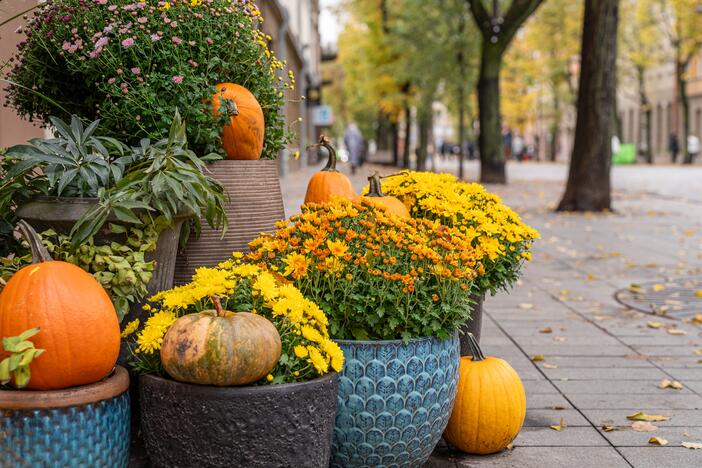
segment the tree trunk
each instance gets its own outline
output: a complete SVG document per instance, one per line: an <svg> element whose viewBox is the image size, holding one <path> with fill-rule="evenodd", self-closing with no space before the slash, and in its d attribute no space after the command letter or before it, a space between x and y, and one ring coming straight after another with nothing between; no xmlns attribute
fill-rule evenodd
<svg viewBox="0 0 702 468"><path fill-rule="evenodd" d="M553 103L554 108L553 111L553 119L550 130L551 136L549 155L549 159L552 163L556 161L559 148L560 124L561 117L560 102L558 95L558 90L554 84L553 89L554 102Z"/></svg>
<svg viewBox="0 0 702 468"><path fill-rule="evenodd" d="M419 134L418 137L417 158L416 171L426 171L427 167L428 147L430 138L432 123L432 118L433 112L431 104L433 99L425 97L420 104L421 108L417 109L418 129Z"/></svg>
<svg viewBox="0 0 702 468"><path fill-rule="evenodd" d="M692 156L688 150L688 144L689 128L690 124L689 120L689 100L686 88L687 81L685 75L687 64L677 61L676 66L676 70L679 92L679 96L682 108L683 138L682 136L683 162L685 164L692 164Z"/></svg>
<svg viewBox="0 0 702 468"><path fill-rule="evenodd" d="M653 157L651 131L651 124L652 126L650 104L645 87L645 69L642 67L637 67L637 72L638 86L640 101L640 108L644 111L645 119L645 136L646 140L645 142L646 150L644 154L645 159L648 164L653 164Z"/></svg>
<svg viewBox="0 0 702 468"><path fill-rule="evenodd" d="M458 122L458 136L460 149L459 152L459 161L458 176L460 180L463 180L464 176L465 144L464 146L465 138L465 105L464 86L460 85L458 92L459 103Z"/></svg>
<svg viewBox="0 0 702 468"><path fill-rule="evenodd" d="M481 166L480 183L495 183L506 184L505 160L503 150L501 127L499 77L503 50L502 46L497 46L484 42L481 57L481 64L477 92L478 90L479 120L480 125L479 144Z"/></svg>
<svg viewBox="0 0 702 468"><path fill-rule="evenodd" d="M558 207L558 211L603 211L611 208L611 184L610 179L612 130L614 126L616 90L616 61L618 10L618 0L586 0L582 34L581 65L577 106L577 118L573 151L571 158L569 175L564 195Z"/></svg>
<svg viewBox="0 0 702 468"><path fill-rule="evenodd" d="M391 123L392 147L392 166L397 167L399 163L399 124L396 120Z"/></svg>
<svg viewBox="0 0 702 468"><path fill-rule="evenodd" d="M407 103L404 110L405 118L405 130L404 139L403 156L402 167L409 170L410 162L410 144L411 122L411 108Z"/></svg>

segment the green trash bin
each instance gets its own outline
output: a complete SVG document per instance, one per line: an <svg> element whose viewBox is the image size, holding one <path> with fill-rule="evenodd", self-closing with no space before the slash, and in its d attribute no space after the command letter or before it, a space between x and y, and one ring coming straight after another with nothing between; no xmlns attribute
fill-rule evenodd
<svg viewBox="0 0 702 468"><path fill-rule="evenodd" d="M634 144L621 144L618 152L612 154L612 162L615 164L634 164L636 161L636 149Z"/></svg>

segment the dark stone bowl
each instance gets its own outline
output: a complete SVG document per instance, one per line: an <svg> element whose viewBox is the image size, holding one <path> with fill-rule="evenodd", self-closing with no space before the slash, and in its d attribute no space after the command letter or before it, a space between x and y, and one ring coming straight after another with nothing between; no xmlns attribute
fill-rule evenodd
<svg viewBox="0 0 702 468"><path fill-rule="evenodd" d="M333 373L307 382L281 385L234 387L219 387L188 384L149 375L141 376L141 413L142 429L152 466L159 467L226 466L251 468L258 467L327 467L329 463L331 438L337 406L337 374Z"/></svg>

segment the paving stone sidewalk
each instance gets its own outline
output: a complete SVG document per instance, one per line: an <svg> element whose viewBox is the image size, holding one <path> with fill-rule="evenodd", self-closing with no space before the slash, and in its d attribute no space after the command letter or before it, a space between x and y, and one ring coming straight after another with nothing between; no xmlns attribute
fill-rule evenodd
<svg viewBox="0 0 702 468"><path fill-rule="evenodd" d="M492 456L466 456L440 444L426 467L501 467L540 468L563 467L702 467L702 451L682 447L681 442L702 442L702 325L625 309L613 299L613 292L634 283L663 282L668 278L702 276L702 195L692 192L694 185L699 190L702 168L617 168L614 174L614 214L557 215L552 211L563 189L564 166L548 164L513 165L509 165L510 185L487 187L500 195L543 235L534 248L534 258L513 290L486 300L482 343L485 353L507 359L520 375L527 391L527 415L525 424L512 449ZM303 198L306 183L314 167L287 176L282 183L288 216L296 211ZM626 416L638 412L670 416L670 420L653 423L659 428L652 432L635 432ZM662 379L679 380L684 389L657 388ZM652 435L668 440L668 445L660 447L647 443ZM566 427L559 432L550 428L562 419ZM358 188L366 181L360 174L352 178ZM468 164L468 177L475 177L477 165ZM530 357L544 355L544 361L533 362ZM613 426L614 430L606 433L602 426ZM656 185L656 169L661 173Z"/></svg>

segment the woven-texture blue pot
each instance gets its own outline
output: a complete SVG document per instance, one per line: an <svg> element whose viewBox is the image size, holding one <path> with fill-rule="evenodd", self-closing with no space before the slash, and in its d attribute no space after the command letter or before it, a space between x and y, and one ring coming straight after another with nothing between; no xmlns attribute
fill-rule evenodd
<svg viewBox="0 0 702 468"><path fill-rule="evenodd" d="M48 466L65 467L124 467L128 465L130 430L130 399L126 388L119 395L103 400L58 408L22 409L5 409L0 398L0 452L2 456L0 466L18 468Z"/></svg>
<svg viewBox="0 0 702 468"><path fill-rule="evenodd" d="M449 339L419 338L404 344L401 340L370 341L337 340L345 355L345 365L339 380L338 409L333 437L331 466L337 468L366 467L420 467L427 461L447 425L456 395L459 359L459 344L458 335Z"/></svg>

